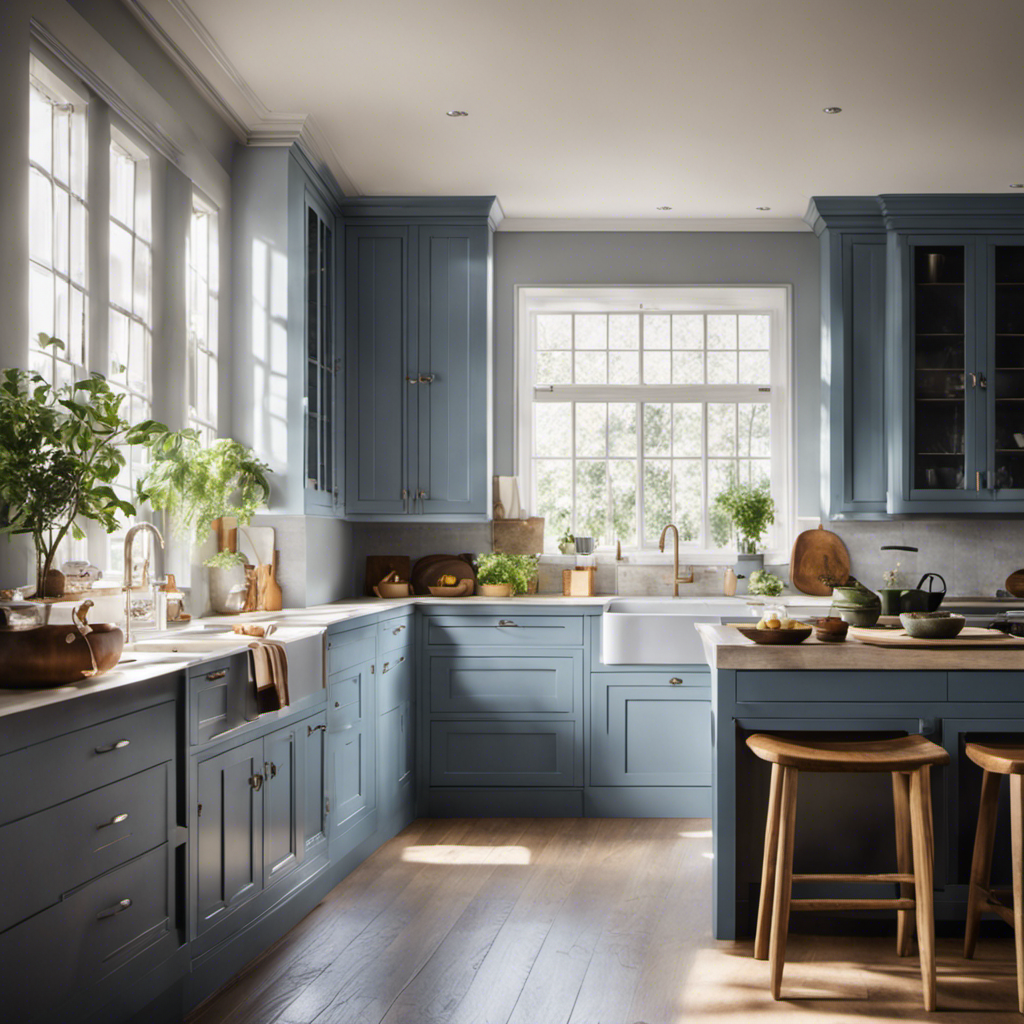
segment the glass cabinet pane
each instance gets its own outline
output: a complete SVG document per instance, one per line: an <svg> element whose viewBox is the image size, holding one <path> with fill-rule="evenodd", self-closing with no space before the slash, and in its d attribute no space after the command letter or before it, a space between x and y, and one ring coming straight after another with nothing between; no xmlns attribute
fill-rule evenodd
<svg viewBox="0 0 1024 1024"><path fill-rule="evenodd" d="M920 245L913 249L913 340L914 436L913 487L917 489L961 490L965 485L966 375L965 314L966 310L965 247L950 245Z"/></svg>
<svg viewBox="0 0 1024 1024"><path fill-rule="evenodd" d="M327 507L333 502L335 482L333 460L334 398L334 357L331 259L333 240L331 230L315 209L308 207L306 215L306 483L308 490L317 492L316 505Z"/></svg>
<svg viewBox="0 0 1024 1024"><path fill-rule="evenodd" d="M995 476L993 482L995 489L1024 488L1024 246L995 246L994 315L994 378L991 384L994 390L995 458Z"/></svg>

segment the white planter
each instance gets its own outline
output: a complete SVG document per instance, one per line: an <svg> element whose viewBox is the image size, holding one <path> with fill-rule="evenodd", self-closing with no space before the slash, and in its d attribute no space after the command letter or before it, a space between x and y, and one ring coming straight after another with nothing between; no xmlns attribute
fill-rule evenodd
<svg viewBox="0 0 1024 1024"><path fill-rule="evenodd" d="M764 567L764 556L762 552L753 554L742 554L738 555L734 568L737 578L736 595L748 595L748 584L751 573Z"/></svg>
<svg viewBox="0 0 1024 1024"><path fill-rule="evenodd" d="M229 568L208 567L208 572L210 604L213 611L218 614L235 614L240 613L244 604L247 589L244 566L240 564Z"/></svg>

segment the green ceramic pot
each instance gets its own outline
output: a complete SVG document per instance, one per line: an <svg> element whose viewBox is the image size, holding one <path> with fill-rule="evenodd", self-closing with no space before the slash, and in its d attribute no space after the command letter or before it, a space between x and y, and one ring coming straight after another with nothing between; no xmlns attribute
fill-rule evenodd
<svg viewBox="0 0 1024 1024"><path fill-rule="evenodd" d="M878 595L864 586L858 581L851 579L846 585L834 588L832 611L851 625L875 625L881 613L882 603Z"/></svg>

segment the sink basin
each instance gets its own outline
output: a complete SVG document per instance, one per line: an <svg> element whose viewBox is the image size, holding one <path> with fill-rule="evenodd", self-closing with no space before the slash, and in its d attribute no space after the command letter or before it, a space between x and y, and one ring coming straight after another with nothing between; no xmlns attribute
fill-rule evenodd
<svg viewBox="0 0 1024 1024"><path fill-rule="evenodd" d="M214 654L246 646L250 638L228 634L222 637L189 638L185 637L153 639L142 639L125 645L124 651L134 653L160 652L203 655Z"/></svg>
<svg viewBox="0 0 1024 1024"><path fill-rule="evenodd" d="M684 599L660 598L626 598L609 600L602 617L602 663L607 664L653 664L670 665L705 664L701 640L695 628L696 623L716 623L753 618L754 614L744 600L696 598Z"/></svg>

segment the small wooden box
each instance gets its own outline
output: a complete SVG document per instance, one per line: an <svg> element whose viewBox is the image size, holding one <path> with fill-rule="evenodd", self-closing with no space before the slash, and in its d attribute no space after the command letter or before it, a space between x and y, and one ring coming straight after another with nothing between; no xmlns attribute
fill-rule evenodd
<svg viewBox="0 0 1024 1024"><path fill-rule="evenodd" d="M562 571L563 596L584 597L594 596L596 592L595 582L596 574L596 566L579 569L567 569Z"/></svg>

